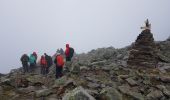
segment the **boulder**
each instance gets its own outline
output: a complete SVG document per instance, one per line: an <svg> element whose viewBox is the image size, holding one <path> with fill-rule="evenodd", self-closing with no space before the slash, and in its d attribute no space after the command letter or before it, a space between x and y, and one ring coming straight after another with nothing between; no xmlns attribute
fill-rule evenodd
<svg viewBox="0 0 170 100"><path fill-rule="evenodd" d="M131 78L126 79L126 81L132 86L136 86L137 84L138 83Z"/></svg>
<svg viewBox="0 0 170 100"><path fill-rule="evenodd" d="M77 63L76 65L72 66L71 71L73 73L78 74L80 71L80 67Z"/></svg>
<svg viewBox="0 0 170 100"><path fill-rule="evenodd" d="M36 93L36 97L45 97L53 93L52 92L52 91L48 89L41 89L43 90L39 90L34 93Z"/></svg>
<svg viewBox="0 0 170 100"><path fill-rule="evenodd" d="M33 85L33 86L37 84L44 84L44 82L41 75L31 75L27 77L26 76L26 80L31 84L29 85Z"/></svg>
<svg viewBox="0 0 170 100"><path fill-rule="evenodd" d="M26 88L21 88L17 89L17 93L24 94L25 94L36 91L36 88L34 86L30 86Z"/></svg>
<svg viewBox="0 0 170 100"><path fill-rule="evenodd" d="M164 76L160 77L160 79L161 81L166 83L170 83L170 77L168 76Z"/></svg>
<svg viewBox="0 0 170 100"><path fill-rule="evenodd" d="M0 97L3 93L3 89L0 85Z"/></svg>
<svg viewBox="0 0 170 100"><path fill-rule="evenodd" d="M55 80L55 82L53 86L51 87L55 88L58 87L63 86L69 81L71 81L65 76L64 76L60 78Z"/></svg>
<svg viewBox="0 0 170 100"><path fill-rule="evenodd" d="M101 93L101 99L104 100L122 100L122 95L114 88L105 88L101 91L100 95Z"/></svg>
<svg viewBox="0 0 170 100"><path fill-rule="evenodd" d="M96 89L100 87L100 84L96 83L89 82L87 86L90 88Z"/></svg>
<svg viewBox="0 0 170 100"><path fill-rule="evenodd" d="M164 96L162 92L158 90L154 90L156 91L152 91L147 95L147 99L150 100L157 100Z"/></svg>
<svg viewBox="0 0 170 100"><path fill-rule="evenodd" d="M76 88L70 92L64 95L65 96L61 99L64 100L94 100L96 99L89 94L88 93L88 92L81 87L78 87Z"/></svg>
<svg viewBox="0 0 170 100"><path fill-rule="evenodd" d="M129 86L120 86L117 88L121 91L120 92L133 98L136 100L144 100L144 98L141 93L139 93L131 91Z"/></svg>

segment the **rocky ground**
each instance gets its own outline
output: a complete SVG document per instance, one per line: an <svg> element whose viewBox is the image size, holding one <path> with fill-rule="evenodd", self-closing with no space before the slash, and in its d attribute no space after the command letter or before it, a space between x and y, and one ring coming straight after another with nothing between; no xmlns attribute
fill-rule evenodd
<svg viewBox="0 0 170 100"><path fill-rule="evenodd" d="M170 42L168 38L166 41L156 42L159 47L159 52L158 52L160 59L157 68L132 68L126 64L128 59L130 46L120 49L116 49L112 47L106 48L100 48L96 50L91 51L86 54L79 54L74 58L72 63L71 72L64 72L64 76L56 80L54 75L55 71L55 65L51 66L49 75L44 76L39 74L39 67L35 68L35 71L31 73L23 74L20 69L12 70L9 74L5 75L0 75L0 100L170 100Z"/></svg>

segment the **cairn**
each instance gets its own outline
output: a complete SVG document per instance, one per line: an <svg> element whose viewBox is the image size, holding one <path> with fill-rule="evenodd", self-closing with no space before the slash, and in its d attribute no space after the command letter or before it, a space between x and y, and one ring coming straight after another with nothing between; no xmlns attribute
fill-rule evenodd
<svg viewBox="0 0 170 100"><path fill-rule="evenodd" d="M151 32L151 25L147 19L145 23L146 25L145 27L141 27L141 29L143 29L141 33L137 38L130 51L129 57L127 62L128 66L135 67L133 66L143 67L147 67L151 68L156 67L158 62L157 58L156 54L157 55L156 45L154 41L153 34Z"/></svg>

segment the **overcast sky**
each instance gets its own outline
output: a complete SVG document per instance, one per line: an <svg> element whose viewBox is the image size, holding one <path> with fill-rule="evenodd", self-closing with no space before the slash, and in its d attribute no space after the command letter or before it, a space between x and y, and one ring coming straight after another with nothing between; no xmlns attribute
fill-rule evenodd
<svg viewBox="0 0 170 100"><path fill-rule="evenodd" d="M17 68L21 66L20 57L24 52L30 55L33 51L37 52L39 56L45 52L51 55L54 54L57 48L65 48L65 44L68 43L73 47L74 47L76 52L80 53L89 51L96 48L112 46L116 48L120 48L129 45L134 41L141 31L140 28L144 24L144 20L149 19L152 25L152 32L154 36L155 40L165 40L170 34L170 0L0 0L0 56L0 73L7 73L12 69Z"/></svg>

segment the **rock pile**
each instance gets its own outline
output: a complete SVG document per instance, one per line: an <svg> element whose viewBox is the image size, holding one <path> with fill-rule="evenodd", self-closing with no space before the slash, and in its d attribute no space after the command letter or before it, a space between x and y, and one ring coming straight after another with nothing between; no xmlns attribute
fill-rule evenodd
<svg viewBox="0 0 170 100"><path fill-rule="evenodd" d="M156 56L157 54L156 45L154 41L153 35L150 31L149 29L145 29L147 30L143 30L139 36L137 38L133 46L132 47L131 51L130 49L130 54L128 60L128 65L133 66L141 66L153 68L157 63L157 56Z"/></svg>

